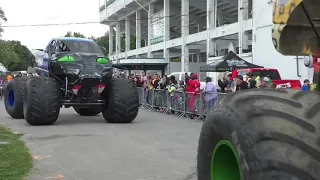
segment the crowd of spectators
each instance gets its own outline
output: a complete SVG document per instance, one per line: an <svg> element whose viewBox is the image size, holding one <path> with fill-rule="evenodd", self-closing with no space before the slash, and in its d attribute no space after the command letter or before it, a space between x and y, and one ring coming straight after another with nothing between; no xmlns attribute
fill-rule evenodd
<svg viewBox="0 0 320 180"><path fill-rule="evenodd" d="M239 75L237 70L233 66L231 72L226 72L223 78L218 80L218 85L220 88L220 92L225 93L243 90L247 89L260 88L268 88L275 89L277 88L277 84L273 82L272 81L269 77L261 77L256 75L252 73L247 74L245 77L241 75ZM310 82L307 78L305 81L304 79L304 84L301 89L303 91L310 91Z"/></svg>
<svg viewBox="0 0 320 180"><path fill-rule="evenodd" d="M215 100L217 96L217 90L216 86L212 81L210 77L205 77L206 83L206 87L202 90L198 74L194 73L187 74L186 72L183 80L177 80L175 76L170 76L164 75L161 77L157 74L152 75L149 73L142 72L141 75L135 75L133 74L128 77L136 86L142 88L146 97L146 102L150 104L154 103L155 106L159 107L159 111L163 110L161 107L167 105L168 100L169 102L170 110L172 106L180 106L172 108L173 109L183 109L189 113L190 118L194 118L199 110L199 98L201 93L205 94L203 98L205 102L206 109L212 108ZM120 78L123 76L119 75L118 78ZM169 111L173 113L173 111Z"/></svg>
<svg viewBox="0 0 320 180"><path fill-rule="evenodd" d="M122 74L117 75L116 78L127 78L133 81L135 85L143 90L144 96L146 103L154 105L159 111L163 111L164 109L168 109L168 103L166 102L171 102L169 106L180 106L179 108L175 107L173 109L184 109L184 111L189 113L193 118L199 110L199 100L203 103L202 110L207 111L212 108L220 96L226 93L245 90L247 89L262 88L269 88L276 89L277 85L268 77L260 77L253 74L248 74L245 76L240 75L235 67L232 67L232 72L225 72L223 78L219 79L217 83L213 82L210 77L205 77L205 87L201 89L201 86L198 74L194 73L190 74L186 73L183 80L178 80L173 76L168 77L167 75L159 76L161 75L142 72L141 75L132 74L126 77ZM310 90L310 80L305 80L301 90L306 91Z"/></svg>

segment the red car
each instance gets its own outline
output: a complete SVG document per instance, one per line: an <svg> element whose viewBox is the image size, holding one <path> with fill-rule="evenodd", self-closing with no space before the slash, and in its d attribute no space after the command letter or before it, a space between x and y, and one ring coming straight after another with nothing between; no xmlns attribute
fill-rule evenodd
<svg viewBox="0 0 320 180"><path fill-rule="evenodd" d="M288 88L301 89L301 84L300 80L282 80L280 75L277 69L269 68L252 68L250 69L242 69L238 70L239 75L241 75L243 76L249 73L251 73L262 78L263 77L269 77L277 86L277 88Z"/></svg>

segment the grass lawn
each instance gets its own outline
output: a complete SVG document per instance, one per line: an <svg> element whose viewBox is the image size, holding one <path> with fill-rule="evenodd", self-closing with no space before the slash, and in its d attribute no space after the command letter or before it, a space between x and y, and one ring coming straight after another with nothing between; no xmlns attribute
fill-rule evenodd
<svg viewBox="0 0 320 180"><path fill-rule="evenodd" d="M23 135L19 134L15 134L11 132L6 128L2 126L0 126L0 142L7 142L10 144L6 145L1 145L0 143L0 180L22 180L27 177L27 175L32 167L32 158L28 150L25 146L23 142L18 139Z"/></svg>

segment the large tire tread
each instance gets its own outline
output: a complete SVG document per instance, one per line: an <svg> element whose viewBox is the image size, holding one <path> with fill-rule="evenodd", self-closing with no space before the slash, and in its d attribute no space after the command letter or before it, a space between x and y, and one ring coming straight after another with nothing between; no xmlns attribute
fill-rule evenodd
<svg viewBox="0 0 320 180"><path fill-rule="evenodd" d="M132 81L125 79L112 79L109 86L106 87L110 89L108 89L106 94L108 103L107 105L107 109L103 110L103 115L106 121L110 123L129 123L133 121L136 117L138 113L139 109L139 97L138 92L135 86L132 82Z"/></svg>
<svg viewBox="0 0 320 180"><path fill-rule="evenodd" d="M26 88L26 94L28 99L25 98L24 101L28 101L24 107L25 118L28 123L32 125L52 125L58 119L60 110L61 102L61 97L60 86L55 79L41 76L33 77L28 80Z"/></svg>
<svg viewBox="0 0 320 180"><path fill-rule="evenodd" d="M320 134L319 130L320 126L320 95L312 92L305 92L289 89L281 89L277 90L265 89L253 89L234 93L227 95L209 115L203 125L199 141L198 154L198 180L210 180L210 160L214 146L217 142L223 138L227 139L236 147L240 157L240 162L243 174L243 179L248 180L265 180L269 179L280 180L315 180L320 179Z"/></svg>

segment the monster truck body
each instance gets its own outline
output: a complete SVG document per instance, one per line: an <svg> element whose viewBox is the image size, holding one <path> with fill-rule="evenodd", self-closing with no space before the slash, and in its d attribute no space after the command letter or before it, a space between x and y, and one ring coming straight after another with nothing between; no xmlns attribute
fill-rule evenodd
<svg viewBox="0 0 320 180"><path fill-rule="evenodd" d="M38 76L18 78L9 87L9 92L12 92L8 99L6 106L8 112L12 117L19 118L23 117L31 124L52 124L57 118L58 106L68 108L72 106L78 114L85 116L97 115L101 112L108 122L132 122L138 113L138 96L133 84L128 80L112 78L113 69L111 64L100 48L94 41L81 38L68 38L64 37L51 40L44 50L37 49L32 51L35 58L34 67L28 67L28 74L37 74ZM15 104L9 103L13 92L18 98ZM42 114L47 112L49 107L52 107L52 116ZM36 108L44 108L42 113ZM29 98L36 100L30 103ZM22 107L23 112L17 108ZM38 115L33 111L38 111Z"/></svg>
<svg viewBox="0 0 320 180"><path fill-rule="evenodd" d="M109 81L111 80L113 71L111 64L105 56L98 45L94 41L85 39L75 38L59 38L51 41L45 50L43 56L37 56L36 62L38 67L36 70L46 76L50 75L43 70L43 69L48 71L59 79L64 81L62 89L65 90L65 95L63 96L62 103L65 107L73 106L91 106L105 103L101 99L101 95Z"/></svg>
<svg viewBox="0 0 320 180"><path fill-rule="evenodd" d="M320 95L314 92L289 89L264 89L256 88L232 93L221 100L207 117L204 123L200 134L198 150L197 167L199 180L306 180L313 180L320 179L319 139L320 115L319 111L320 105ZM284 55L306 56L310 55L314 57L313 63L314 73L313 82L319 85L320 63L317 59L320 57L320 0L275 0L273 14L272 40L277 51Z"/></svg>

